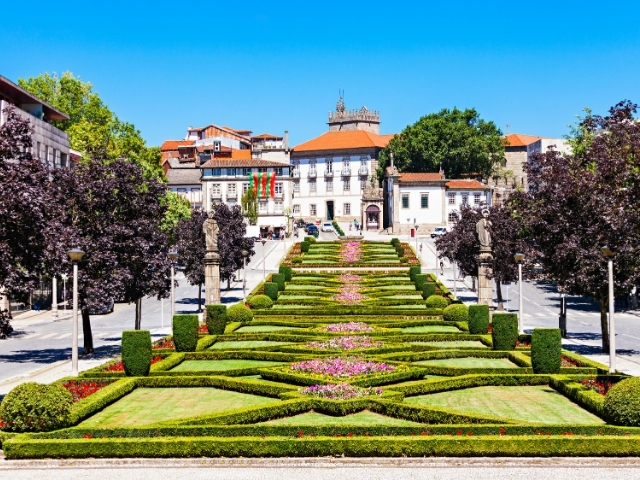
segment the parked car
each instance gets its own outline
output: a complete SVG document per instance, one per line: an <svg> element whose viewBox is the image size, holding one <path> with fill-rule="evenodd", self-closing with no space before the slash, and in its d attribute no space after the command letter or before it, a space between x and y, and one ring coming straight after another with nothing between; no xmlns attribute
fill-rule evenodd
<svg viewBox="0 0 640 480"><path fill-rule="evenodd" d="M323 232L333 232L334 230L332 223L333 222L323 222L322 224L322 228L321 228Z"/></svg>
<svg viewBox="0 0 640 480"><path fill-rule="evenodd" d="M317 226L313 223L307 223L305 226L305 231L307 231L307 233L310 233L309 230L310 227L317 228Z"/></svg>
<svg viewBox="0 0 640 480"><path fill-rule="evenodd" d="M113 299L109 299L107 305L106 305L101 308L95 308L90 309L89 314L92 315L108 314L114 311L114 301Z"/></svg>
<svg viewBox="0 0 640 480"><path fill-rule="evenodd" d="M436 227L436 229L430 234L431 238L434 238L439 237L444 235L450 231L450 227Z"/></svg>
<svg viewBox="0 0 640 480"><path fill-rule="evenodd" d="M313 224L311 224L307 226L307 231L308 235L313 235L320 232L317 226Z"/></svg>

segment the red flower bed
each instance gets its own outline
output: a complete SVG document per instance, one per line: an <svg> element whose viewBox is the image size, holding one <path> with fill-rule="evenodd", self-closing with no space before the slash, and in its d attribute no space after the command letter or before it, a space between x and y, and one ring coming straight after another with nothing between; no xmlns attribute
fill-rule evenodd
<svg viewBox="0 0 640 480"><path fill-rule="evenodd" d="M124 371L124 366L122 360L117 362L109 365L102 370L102 372L119 372ZM159 362L163 360L163 357L159 356L158 356L151 358L150 364L152 365Z"/></svg>
<svg viewBox="0 0 640 480"><path fill-rule="evenodd" d="M489 324L488 327L488 334L491 334L492 332L492 324Z"/></svg>
<svg viewBox="0 0 640 480"><path fill-rule="evenodd" d="M96 381L92 380L70 380L72 381L63 382L62 386L72 394L74 404L75 403L89 396L110 384L114 380L100 380Z"/></svg>
<svg viewBox="0 0 640 480"><path fill-rule="evenodd" d="M574 360L564 355L562 355L561 360L561 367L566 368L574 367L578 367L580 366L577 361Z"/></svg>
<svg viewBox="0 0 640 480"><path fill-rule="evenodd" d="M160 340L154 344L152 348L155 349L175 349L175 345L172 337L169 339L164 339Z"/></svg>
<svg viewBox="0 0 640 480"><path fill-rule="evenodd" d="M607 379L600 381L594 377L587 377L589 378L584 378L580 380L581 384L589 389L594 391L599 394L604 396L609 390L613 385L613 383Z"/></svg>
<svg viewBox="0 0 640 480"><path fill-rule="evenodd" d="M523 341L519 340L518 339L516 347L524 347L529 348L531 347L531 343L527 341Z"/></svg>
<svg viewBox="0 0 640 480"><path fill-rule="evenodd" d="M208 328L206 324L207 323L200 325L198 332L201 333L207 333L208 335Z"/></svg>

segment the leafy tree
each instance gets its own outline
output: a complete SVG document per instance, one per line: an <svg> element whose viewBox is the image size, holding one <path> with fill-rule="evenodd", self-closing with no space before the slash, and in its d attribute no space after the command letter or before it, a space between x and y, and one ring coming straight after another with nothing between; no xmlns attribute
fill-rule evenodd
<svg viewBox="0 0 640 480"><path fill-rule="evenodd" d="M229 282L227 288L230 288L230 282L233 277L236 270L244 267L244 258L241 251L246 250L249 254L247 258L249 258L255 254L253 239L245 238L246 228L242 212L241 207L237 205L230 208L225 203L221 203L214 206L214 217L219 227L218 244L220 259L220 280Z"/></svg>
<svg viewBox="0 0 640 480"><path fill-rule="evenodd" d="M455 107L453 110L443 109L439 112L427 115L421 118L414 124L406 127L400 134L395 136L381 153L378 178L384 178L384 168L389 165L389 154L393 153L395 166L402 172L436 172L442 169L447 178L459 178L465 176L478 176L489 177L496 166L501 166L505 161L502 133L493 122L482 120L475 109L460 110Z"/></svg>
<svg viewBox="0 0 640 480"><path fill-rule="evenodd" d="M176 244L178 252L178 263L184 267L184 273L186 277L191 285L198 285L199 300L198 305L198 310L200 311L202 302L201 299L202 286L205 282L204 257L206 253L206 246L205 235L203 231L203 224L207 217L207 213L201 210L194 210L189 218L180 220L177 225L175 231Z"/></svg>
<svg viewBox="0 0 640 480"><path fill-rule="evenodd" d="M256 225L258 218L258 202L256 197L255 190L247 189L243 194L241 198L242 210L243 214L248 220L250 225Z"/></svg>
<svg viewBox="0 0 640 480"><path fill-rule="evenodd" d="M191 205L189 201L182 196L168 189L165 194L161 199L161 204L166 206L166 213L160 224L161 230L169 236L171 245L176 243L176 239L175 235L178 224L183 220L189 219L192 214Z"/></svg>

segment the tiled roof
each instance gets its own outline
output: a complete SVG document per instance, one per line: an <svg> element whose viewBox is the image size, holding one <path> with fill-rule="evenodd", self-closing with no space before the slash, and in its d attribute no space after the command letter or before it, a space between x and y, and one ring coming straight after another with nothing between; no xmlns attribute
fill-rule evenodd
<svg viewBox="0 0 640 480"><path fill-rule="evenodd" d="M166 174L168 181L168 185L200 185L201 170L192 166L191 168L173 169L168 170Z"/></svg>
<svg viewBox="0 0 640 480"><path fill-rule="evenodd" d="M521 134L510 134L504 138L505 147L518 147L527 146L541 139L541 137Z"/></svg>
<svg viewBox="0 0 640 480"><path fill-rule="evenodd" d="M227 158L214 158L209 160L200 166L200 168L209 168L232 167L288 167L291 166L287 163L258 159L248 158L250 159Z"/></svg>
<svg viewBox="0 0 640 480"><path fill-rule="evenodd" d="M458 180L451 180L446 183L446 187L450 189L461 190L461 189L478 190L488 190L489 188L488 186L474 179L462 179Z"/></svg>
<svg viewBox="0 0 640 480"><path fill-rule="evenodd" d="M283 137L266 133L264 133L259 135L251 137L253 139L268 139L281 140L284 138Z"/></svg>
<svg viewBox="0 0 640 480"><path fill-rule="evenodd" d="M400 182L419 182L424 181L426 182L443 180L443 175L440 173L434 173L430 172L428 173L402 173L399 179Z"/></svg>
<svg viewBox="0 0 640 480"><path fill-rule="evenodd" d="M181 146L186 146L191 145L195 142L192 140L166 140L162 145L161 147L161 151L167 151L176 150Z"/></svg>
<svg viewBox="0 0 640 480"><path fill-rule="evenodd" d="M353 131L341 131L327 132L311 140L301 144L293 148L294 153L298 152L351 149L376 147L381 148L385 147L394 135L379 135L361 130L355 130Z"/></svg>
<svg viewBox="0 0 640 480"><path fill-rule="evenodd" d="M188 161L184 161L184 159L180 159L175 157L170 157L163 163L169 163L169 169L195 169L195 159L188 159Z"/></svg>

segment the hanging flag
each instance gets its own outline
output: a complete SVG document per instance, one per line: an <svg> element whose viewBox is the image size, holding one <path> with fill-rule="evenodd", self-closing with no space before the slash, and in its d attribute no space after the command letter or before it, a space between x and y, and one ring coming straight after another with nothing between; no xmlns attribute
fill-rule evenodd
<svg viewBox="0 0 640 480"><path fill-rule="evenodd" d="M275 171L271 173L270 182L270 196L274 198L275 198L275 189L276 173Z"/></svg>
<svg viewBox="0 0 640 480"><path fill-rule="evenodd" d="M248 189L250 190L254 190L255 188L255 186L254 177L252 173L249 173L249 185Z"/></svg>
<svg viewBox="0 0 640 480"><path fill-rule="evenodd" d="M267 175L264 171L261 175L261 194L263 197L267 197L267 187L268 173Z"/></svg>

